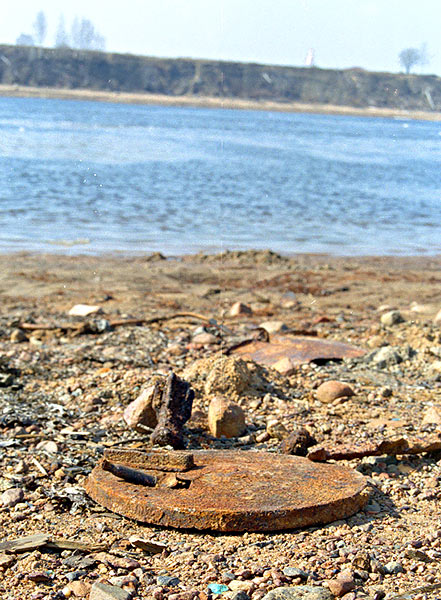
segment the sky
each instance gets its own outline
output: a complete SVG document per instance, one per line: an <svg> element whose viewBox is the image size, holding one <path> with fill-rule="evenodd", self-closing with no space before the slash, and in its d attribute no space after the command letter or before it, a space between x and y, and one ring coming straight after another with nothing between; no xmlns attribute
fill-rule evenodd
<svg viewBox="0 0 441 600"><path fill-rule="evenodd" d="M60 15L64 15L67 30L75 17L89 19L106 41L107 51L162 57L200 58L299 66L304 66L309 49L314 49L315 65L324 68L341 68L360 67L368 70L397 72L402 70L397 56L402 49L410 47L420 48L425 43L430 62L424 67L416 67L415 72L441 75L441 0L314 0L23 0L1 0L2 14L0 20L0 43L13 44L21 33L32 34L36 15L41 10L45 13L48 26L48 34L44 45L53 46Z"/></svg>

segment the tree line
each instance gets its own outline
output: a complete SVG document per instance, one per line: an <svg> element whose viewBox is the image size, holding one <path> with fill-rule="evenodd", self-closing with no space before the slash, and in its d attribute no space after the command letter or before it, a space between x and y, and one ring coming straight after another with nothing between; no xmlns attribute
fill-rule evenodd
<svg viewBox="0 0 441 600"><path fill-rule="evenodd" d="M64 15L60 15L53 45L57 48L71 48L89 50L105 50L106 40L97 30L94 25L89 19L75 17L69 29L66 27ZM39 11L36 16L33 26L33 34L22 33L16 40L16 45L35 46L44 46L47 36L47 20L44 11Z"/></svg>

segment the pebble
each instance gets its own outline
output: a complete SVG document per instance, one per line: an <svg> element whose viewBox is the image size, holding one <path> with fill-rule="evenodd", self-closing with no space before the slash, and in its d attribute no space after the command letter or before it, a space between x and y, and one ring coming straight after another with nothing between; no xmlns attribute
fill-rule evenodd
<svg viewBox="0 0 441 600"><path fill-rule="evenodd" d="M374 354L372 358L372 362L376 364L381 368L392 365L398 364L402 362L402 358L395 348L391 346L383 346Z"/></svg>
<svg viewBox="0 0 441 600"><path fill-rule="evenodd" d="M156 583L161 586L168 587L174 587L178 586L180 582L179 578L173 576L163 575L159 575L156 579Z"/></svg>
<svg viewBox="0 0 441 600"><path fill-rule="evenodd" d="M54 441L50 440L43 440L37 444L36 449L39 450L46 452L49 454L57 454L58 452L58 447L56 443Z"/></svg>
<svg viewBox="0 0 441 600"><path fill-rule="evenodd" d="M252 313L252 309L247 305L243 303L238 301L238 302L234 303L230 309L229 314L232 317L243 315L251 315Z"/></svg>
<svg viewBox="0 0 441 600"><path fill-rule="evenodd" d="M7 568L11 566L15 563L16 560L14 556L9 554L1 553L0 556L0 568Z"/></svg>
<svg viewBox="0 0 441 600"><path fill-rule="evenodd" d="M332 600L333 596L329 590L318 586L295 586L293 587L279 587L272 590L264 596L263 600Z"/></svg>
<svg viewBox="0 0 441 600"><path fill-rule="evenodd" d="M135 429L141 426L152 428L156 427L157 423L157 418L156 413L153 407L153 399L155 395L156 385L151 385L144 389L137 398L128 405L124 411L123 416L124 420L129 427Z"/></svg>
<svg viewBox="0 0 441 600"><path fill-rule="evenodd" d="M404 322L404 319L399 310L392 310L387 312L382 315L380 320L383 325L387 326L391 326Z"/></svg>
<svg viewBox="0 0 441 600"><path fill-rule="evenodd" d="M90 593L89 600L130 600L132 595L130 592L126 591L119 587L105 584L104 583L97 582L92 585Z"/></svg>
<svg viewBox="0 0 441 600"><path fill-rule="evenodd" d="M92 314L97 314L102 312L102 308L96 305L77 304L70 309L68 313L71 316L82 316L80 317L88 316Z"/></svg>
<svg viewBox="0 0 441 600"><path fill-rule="evenodd" d="M216 397L211 400L208 410L208 423L211 434L215 437L219 437L224 436L228 438L239 437L246 431L245 414L243 410L238 404L221 397Z"/></svg>
<svg viewBox="0 0 441 600"><path fill-rule="evenodd" d="M14 343L19 343L28 341L28 339L24 332L20 329L17 328L12 331L10 337L10 341Z"/></svg>
<svg viewBox="0 0 441 600"><path fill-rule="evenodd" d="M301 569L294 567L287 567L283 568L283 574L288 577L298 577L304 580L307 580L309 573Z"/></svg>
<svg viewBox="0 0 441 600"><path fill-rule="evenodd" d="M394 574L403 573L404 569L401 563L396 561L391 561L386 564L385 564L383 568L385 573L388 574Z"/></svg>
<svg viewBox="0 0 441 600"><path fill-rule="evenodd" d="M280 451L285 454L288 454L300 456L306 456L309 448L317 443L316 439L304 428L298 428L289 434L283 441L280 447Z"/></svg>
<svg viewBox="0 0 441 600"><path fill-rule="evenodd" d="M353 389L346 383L341 382L334 380L329 381L325 382L318 387L316 393L317 399L321 402L326 403L330 403L338 398L345 397L349 397L354 395Z"/></svg>
<svg viewBox="0 0 441 600"><path fill-rule="evenodd" d="M213 594L218 595L223 593L229 591L229 589L225 584L211 583L207 586L208 591L212 593Z"/></svg>
<svg viewBox="0 0 441 600"><path fill-rule="evenodd" d="M437 406L432 406L434 407L430 407L425 411L422 422L422 425L429 424L441 424L441 407Z"/></svg>
<svg viewBox="0 0 441 600"><path fill-rule="evenodd" d="M260 323L259 327L265 329L270 335L273 334L281 333L288 330L289 329L287 325L282 321L266 321L261 323Z"/></svg>
<svg viewBox="0 0 441 600"><path fill-rule="evenodd" d="M91 584L83 581L71 581L63 590L66 596L65 590L72 594L76 597L80 598L84 598L89 596L91 589Z"/></svg>
<svg viewBox="0 0 441 600"><path fill-rule="evenodd" d="M245 591L241 590L234 593L234 594L231 598L231 600L250 600L250 597Z"/></svg>
<svg viewBox="0 0 441 600"><path fill-rule="evenodd" d="M195 335L192 339L193 343L198 344L207 345L214 344L218 344L220 343L220 339L211 333L205 332Z"/></svg>
<svg viewBox="0 0 441 600"><path fill-rule="evenodd" d="M331 592L335 596L340 597L352 591L355 587L355 583L354 578L351 572L347 571L343 571L339 573L335 579L328 581L328 586Z"/></svg>
<svg viewBox="0 0 441 600"><path fill-rule="evenodd" d="M275 439L282 440L288 435L288 431L284 425L278 420L273 419L267 422L266 431L270 437Z"/></svg>
<svg viewBox="0 0 441 600"><path fill-rule="evenodd" d="M17 504L23 501L24 497L24 491L20 488L11 488L1 493L1 504L5 507L13 507Z"/></svg>

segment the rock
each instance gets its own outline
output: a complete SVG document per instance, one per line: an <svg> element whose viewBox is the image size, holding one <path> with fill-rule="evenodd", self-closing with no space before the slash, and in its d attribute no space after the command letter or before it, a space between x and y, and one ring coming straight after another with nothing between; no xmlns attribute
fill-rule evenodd
<svg viewBox="0 0 441 600"><path fill-rule="evenodd" d="M105 584L103 583L97 582L92 585L89 600L130 600L132 594L124 590L119 587Z"/></svg>
<svg viewBox="0 0 441 600"><path fill-rule="evenodd" d="M78 316L83 317L88 316L92 314L98 314L103 312L101 307L95 305L77 304L70 309L68 313L71 316Z"/></svg>
<svg viewBox="0 0 441 600"><path fill-rule="evenodd" d="M157 584L158 585L166 587L174 587L178 586L180 582L179 578L171 576L163 575L159 575L156 580Z"/></svg>
<svg viewBox="0 0 441 600"><path fill-rule="evenodd" d="M17 504L23 501L24 497L23 489L19 488L11 488L1 493L1 502L4 507L13 507Z"/></svg>
<svg viewBox="0 0 441 600"><path fill-rule="evenodd" d="M224 436L228 438L239 437L245 432L246 428L244 411L238 404L221 397L216 397L211 400L208 411L208 423L210 431L213 436L218 437Z"/></svg>
<svg viewBox="0 0 441 600"><path fill-rule="evenodd" d="M289 434L282 442L280 449L282 453L300 456L306 456L308 448L317 444L316 439L304 428L298 428Z"/></svg>
<svg viewBox="0 0 441 600"><path fill-rule="evenodd" d="M384 367L390 366L401 363L403 359L397 349L391 346L384 346L374 353L372 357L372 362L376 364L381 368L386 368Z"/></svg>
<svg viewBox="0 0 441 600"><path fill-rule="evenodd" d="M195 335L192 339L193 343L198 344L207 345L214 344L218 344L220 343L220 339L211 333L205 332Z"/></svg>
<svg viewBox="0 0 441 600"><path fill-rule="evenodd" d="M267 322L263 322L258 326L261 328L265 329L270 335L285 332L283 331L288 331L288 327L284 322L280 321L265 321Z"/></svg>
<svg viewBox="0 0 441 600"><path fill-rule="evenodd" d="M251 581L247 580L247 581L235 579L229 582L228 587L233 591L244 591L249 592L251 588L253 588L255 584Z"/></svg>
<svg viewBox="0 0 441 600"><path fill-rule="evenodd" d="M298 365L295 365L292 360L288 357L283 357L271 366L276 370L283 375L289 376L295 373L298 369Z"/></svg>
<svg viewBox="0 0 441 600"><path fill-rule="evenodd" d="M267 422L266 430L269 436L276 439L282 440L288 435L288 431L284 425L276 419L273 419Z"/></svg>
<svg viewBox="0 0 441 600"><path fill-rule="evenodd" d="M250 597L245 591L241 590L239 591L237 591L232 597L231 595L231 600L250 600Z"/></svg>
<svg viewBox="0 0 441 600"><path fill-rule="evenodd" d="M0 568L7 568L11 566L15 563L16 560L14 556L10 555L11 554L0 553Z"/></svg>
<svg viewBox="0 0 441 600"><path fill-rule="evenodd" d="M429 407L425 412L422 422L422 425L431 424L437 424L437 425L441 424L441 407L437 406L432 406L434 407Z"/></svg>
<svg viewBox="0 0 441 600"><path fill-rule="evenodd" d="M328 403L332 402L338 398L345 397L349 397L354 395L354 391L348 384L334 380L330 380L320 385L316 391L316 395L318 400L324 403Z"/></svg>
<svg viewBox="0 0 441 600"><path fill-rule="evenodd" d="M80 581L71 581L63 590L67 590L72 593L75 597L82 598L88 597L90 593L91 589L91 584L86 582Z"/></svg>
<svg viewBox="0 0 441 600"><path fill-rule="evenodd" d="M230 396L234 395L239 396L251 385L253 379L252 374L245 361L232 356L216 355L211 357L200 359L185 369L184 374L184 378L191 383L197 389L209 396L219 394Z"/></svg>
<svg viewBox="0 0 441 600"><path fill-rule="evenodd" d="M39 450L46 452L49 454L57 454L58 452L58 447L56 443L54 441L50 440L43 440L37 444L36 449Z"/></svg>
<svg viewBox="0 0 441 600"><path fill-rule="evenodd" d="M417 302L413 301L410 306L410 310L419 314L428 315L433 315L436 310L433 305L429 304L421 304Z"/></svg>
<svg viewBox="0 0 441 600"><path fill-rule="evenodd" d="M305 571L295 567L286 567L284 568L283 569L283 574L287 577L297 578L297 577L303 580L307 580L309 573Z"/></svg>
<svg viewBox="0 0 441 600"><path fill-rule="evenodd" d="M432 373L441 373L441 362L440 360L436 360L431 364L429 368Z"/></svg>
<svg viewBox="0 0 441 600"><path fill-rule="evenodd" d="M403 573L404 569L400 562L394 561L390 561L389 563L385 564L383 568L385 573L388 574L394 574Z"/></svg>
<svg viewBox="0 0 441 600"><path fill-rule="evenodd" d="M252 309L247 305L243 303L238 301L239 302L234 303L231 308L229 312L229 316L234 317L244 315L251 315L252 313Z"/></svg>
<svg viewBox="0 0 441 600"><path fill-rule="evenodd" d="M355 588L355 583L353 575L350 571L341 571L335 579L328 581L328 586L332 594L335 596L341 597L350 592Z"/></svg>
<svg viewBox="0 0 441 600"><path fill-rule="evenodd" d="M161 390L161 386L159 382L155 382L142 391L140 395L126 407L123 416L124 420L130 428L137 429L141 432L143 432L142 426L153 428L157 426L157 417L155 408L159 401Z"/></svg>
<svg viewBox="0 0 441 600"><path fill-rule="evenodd" d="M283 587L279 587L272 590L264 596L263 600L332 600L332 596L329 590L319 586L311 586L301 585L303 586Z"/></svg>
<svg viewBox="0 0 441 600"><path fill-rule="evenodd" d="M382 315L380 320L383 325L387 326L391 326L404 322L404 319L401 314L398 310L392 310L387 312Z"/></svg>
<svg viewBox="0 0 441 600"><path fill-rule="evenodd" d="M207 587L209 591L213 594L217 595L229 591L229 589L225 584L211 583L207 586Z"/></svg>
<svg viewBox="0 0 441 600"><path fill-rule="evenodd" d="M436 324L441 323L441 311L440 309L434 318L434 323Z"/></svg>
<svg viewBox="0 0 441 600"><path fill-rule="evenodd" d="M24 332L20 329L17 328L12 331L10 337L10 341L14 343L19 343L28 341L28 339Z"/></svg>

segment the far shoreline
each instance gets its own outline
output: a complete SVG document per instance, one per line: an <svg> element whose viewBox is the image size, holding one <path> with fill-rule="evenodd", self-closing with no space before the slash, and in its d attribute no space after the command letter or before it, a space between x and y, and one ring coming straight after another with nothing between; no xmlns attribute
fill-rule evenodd
<svg viewBox="0 0 441 600"><path fill-rule="evenodd" d="M389 108L371 107L358 108L349 106L312 103L308 104L293 102L279 102L264 100L248 100L236 98L203 97L187 96L170 96L155 94L119 92L100 90L32 87L0 84L0 97L38 98L88 101L129 104L221 109L240 110L255 110L273 112L317 114L366 117L389 118L411 120L432 121L437 122L441 121L441 112L415 111Z"/></svg>

